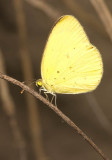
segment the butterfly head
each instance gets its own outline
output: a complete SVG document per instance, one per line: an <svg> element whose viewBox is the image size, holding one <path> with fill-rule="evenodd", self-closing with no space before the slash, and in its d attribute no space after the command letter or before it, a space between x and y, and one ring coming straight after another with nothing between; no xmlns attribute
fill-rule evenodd
<svg viewBox="0 0 112 160"><path fill-rule="evenodd" d="M54 85L50 85L46 83L41 79L38 79L36 82L36 86L45 91L49 92L50 93L54 93L53 86Z"/></svg>

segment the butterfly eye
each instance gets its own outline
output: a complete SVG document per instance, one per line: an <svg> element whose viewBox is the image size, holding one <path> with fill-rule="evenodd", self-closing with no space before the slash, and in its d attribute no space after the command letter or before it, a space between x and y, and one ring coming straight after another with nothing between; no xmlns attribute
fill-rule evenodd
<svg viewBox="0 0 112 160"><path fill-rule="evenodd" d="M40 86L41 88L42 84L42 80L40 79L36 81L36 86Z"/></svg>

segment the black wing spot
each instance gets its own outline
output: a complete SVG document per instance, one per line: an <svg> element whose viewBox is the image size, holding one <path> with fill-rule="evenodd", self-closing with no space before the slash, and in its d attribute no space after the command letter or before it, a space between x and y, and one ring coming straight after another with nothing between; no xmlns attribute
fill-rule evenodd
<svg viewBox="0 0 112 160"><path fill-rule="evenodd" d="M93 49L95 47L86 45L87 48L89 49Z"/></svg>
<svg viewBox="0 0 112 160"><path fill-rule="evenodd" d="M84 80L87 80L87 77L85 75Z"/></svg>
<svg viewBox="0 0 112 160"><path fill-rule="evenodd" d="M55 80L57 79L55 78L54 78Z"/></svg>
<svg viewBox="0 0 112 160"><path fill-rule="evenodd" d="M90 46L89 49L93 49L93 46Z"/></svg>
<svg viewBox="0 0 112 160"><path fill-rule="evenodd" d="M66 55L67 59L71 58L70 57L69 54Z"/></svg>
<svg viewBox="0 0 112 160"><path fill-rule="evenodd" d="M60 73L60 71L57 71L57 73Z"/></svg>
<svg viewBox="0 0 112 160"><path fill-rule="evenodd" d="M70 71L72 68L72 66L69 66Z"/></svg>

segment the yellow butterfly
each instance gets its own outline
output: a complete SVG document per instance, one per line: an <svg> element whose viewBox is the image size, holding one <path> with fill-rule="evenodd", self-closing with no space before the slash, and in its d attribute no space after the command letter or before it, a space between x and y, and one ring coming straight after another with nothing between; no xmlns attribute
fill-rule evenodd
<svg viewBox="0 0 112 160"><path fill-rule="evenodd" d="M80 93L89 92L93 90L97 87L101 80L103 72L103 65L101 56L97 48L91 44L83 28L79 22L74 16L70 15L64 15L58 19L51 31L44 51L41 66L41 73L42 79L40 79L36 81L36 85L41 87L41 90L44 90L45 93L50 93L54 95L56 94L54 93L67 94L76 94Z"/></svg>

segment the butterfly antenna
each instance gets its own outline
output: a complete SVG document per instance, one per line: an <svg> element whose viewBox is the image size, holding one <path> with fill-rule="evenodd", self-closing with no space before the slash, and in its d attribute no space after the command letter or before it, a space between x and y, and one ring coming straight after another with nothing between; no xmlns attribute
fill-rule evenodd
<svg viewBox="0 0 112 160"><path fill-rule="evenodd" d="M30 86L37 81L35 80L37 79L33 79L33 82L29 83L28 86ZM25 84L27 84L25 83L32 80L28 80L28 81L21 82ZM23 94L24 90L23 88L20 93Z"/></svg>

